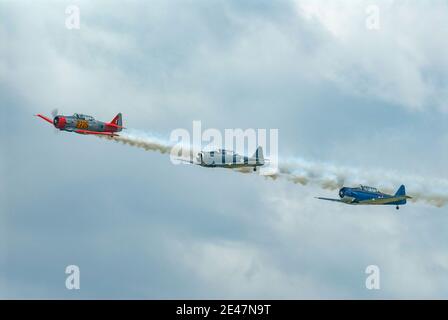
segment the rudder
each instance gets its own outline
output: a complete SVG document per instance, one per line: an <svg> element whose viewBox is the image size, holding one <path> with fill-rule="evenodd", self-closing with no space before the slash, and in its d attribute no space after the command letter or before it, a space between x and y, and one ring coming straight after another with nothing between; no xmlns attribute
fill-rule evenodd
<svg viewBox="0 0 448 320"><path fill-rule="evenodd" d="M117 128L119 132L120 131L122 130L121 126L122 128L122 114L120 113L118 113L115 117L111 122L111 123L116 125L120 127L121 128Z"/></svg>
<svg viewBox="0 0 448 320"><path fill-rule="evenodd" d="M406 192L405 187L404 185L401 185L399 189L397 191L395 195L396 196L406 196Z"/></svg>
<svg viewBox="0 0 448 320"><path fill-rule="evenodd" d="M264 160L263 149L260 145L256 150L253 156L254 159L255 157L257 165L258 164L264 164Z"/></svg>

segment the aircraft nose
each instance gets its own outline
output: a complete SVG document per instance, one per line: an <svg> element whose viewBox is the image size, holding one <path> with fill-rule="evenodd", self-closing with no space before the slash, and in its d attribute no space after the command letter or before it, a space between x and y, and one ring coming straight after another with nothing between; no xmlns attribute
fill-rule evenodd
<svg viewBox="0 0 448 320"><path fill-rule="evenodd" d="M62 129L64 128L66 124L66 120L65 117L60 116L56 116L53 121L54 126L57 128Z"/></svg>
<svg viewBox="0 0 448 320"><path fill-rule="evenodd" d="M341 188L339 192L339 194L340 198L344 198L345 194L345 188Z"/></svg>

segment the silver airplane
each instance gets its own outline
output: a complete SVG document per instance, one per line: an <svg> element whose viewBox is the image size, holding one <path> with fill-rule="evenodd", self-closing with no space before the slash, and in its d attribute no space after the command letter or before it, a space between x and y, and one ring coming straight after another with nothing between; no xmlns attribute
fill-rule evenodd
<svg viewBox="0 0 448 320"><path fill-rule="evenodd" d="M202 151L198 153L196 157L196 161L187 161L183 159L177 159L181 161L184 161L204 167L213 168L219 168L236 169L244 172L247 168L257 172L257 168L265 165L266 161L263 155L263 150L261 146L259 146L252 157L242 156L232 151L220 149L213 151Z"/></svg>

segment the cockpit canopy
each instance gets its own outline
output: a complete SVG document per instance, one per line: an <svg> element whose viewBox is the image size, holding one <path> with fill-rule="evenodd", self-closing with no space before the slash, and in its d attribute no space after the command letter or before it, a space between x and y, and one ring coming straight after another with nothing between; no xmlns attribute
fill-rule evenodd
<svg viewBox="0 0 448 320"><path fill-rule="evenodd" d="M379 193L379 190L377 188L361 185L360 184L360 189L364 191L376 193Z"/></svg>
<svg viewBox="0 0 448 320"><path fill-rule="evenodd" d="M78 119L91 121L95 119L92 116L81 114L76 113L72 116Z"/></svg>

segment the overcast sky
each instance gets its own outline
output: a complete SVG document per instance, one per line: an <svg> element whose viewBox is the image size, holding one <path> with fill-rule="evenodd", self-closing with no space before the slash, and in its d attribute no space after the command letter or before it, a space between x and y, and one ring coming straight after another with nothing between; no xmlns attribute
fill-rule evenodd
<svg viewBox="0 0 448 320"><path fill-rule="evenodd" d="M336 192L257 176L191 166L173 166L168 156L85 136L56 131L32 115L39 113L49 114L56 107L62 114L85 113L107 122L122 111L125 126L168 137L175 128L191 129L193 120L201 120L204 128L279 128L279 157L295 157L347 167L394 172L405 180L408 175L420 176L430 189L433 179L447 179L448 63L448 4L444 1L264 1L256 0L46 1L0 1L0 105L2 110L0 172L0 298L448 298L448 209L413 202L396 211L393 207L346 206L316 200L314 196L337 196ZM74 264L81 268L81 290L65 289L65 267ZM381 290L366 290L366 266L377 265L381 272ZM67 5L76 5L80 11L80 30L65 28ZM379 9L379 29L366 28L371 3Z"/></svg>

